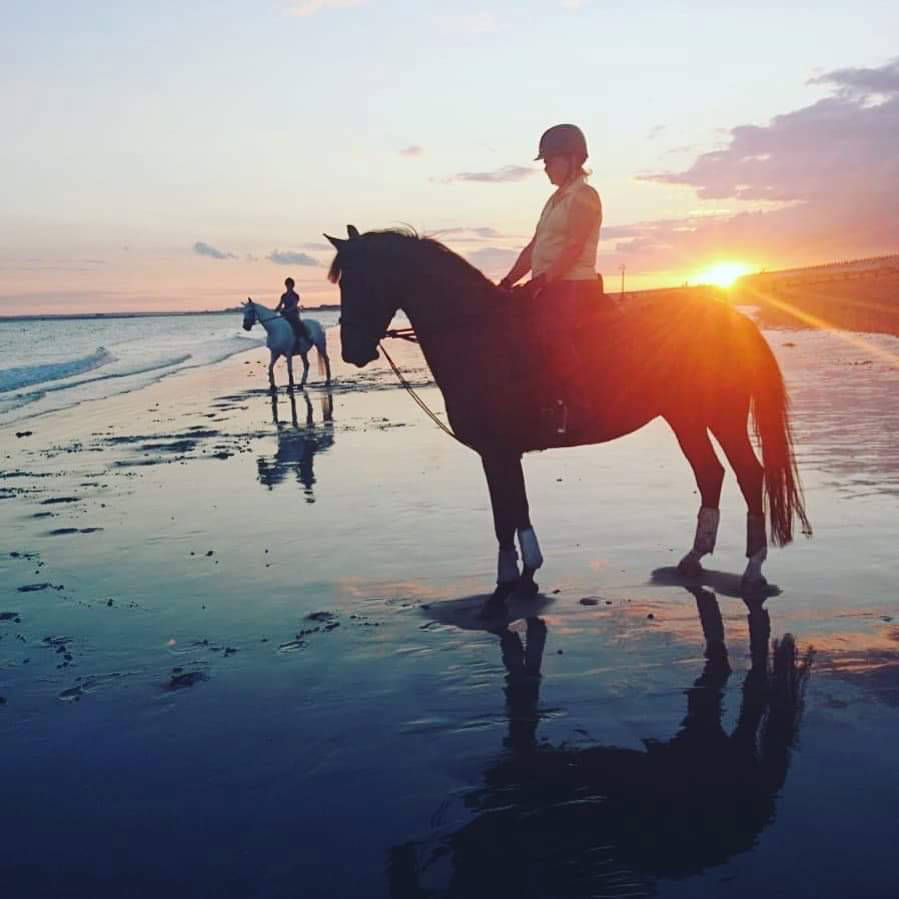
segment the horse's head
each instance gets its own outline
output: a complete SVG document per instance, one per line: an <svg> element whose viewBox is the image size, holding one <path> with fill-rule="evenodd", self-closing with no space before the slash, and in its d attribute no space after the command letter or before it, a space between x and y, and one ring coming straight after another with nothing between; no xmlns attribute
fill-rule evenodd
<svg viewBox="0 0 899 899"><path fill-rule="evenodd" d="M398 307L394 285L398 272L391 271L387 254L377 254L380 234L367 234L362 237L354 226L347 225L348 239L340 239L325 235L338 252L329 271L329 280L340 285L341 297L341 331L342 353L344 361L361 367L378 358L377 346Z"/></svg>
<svg viewBox="0 0 899 899"><path fill-rule="evenodd" d="M243 319L243 325L244 330L249 331L255 324L257 320L255 306L251 298L248 298L247 302L244 306Z"/></svg>

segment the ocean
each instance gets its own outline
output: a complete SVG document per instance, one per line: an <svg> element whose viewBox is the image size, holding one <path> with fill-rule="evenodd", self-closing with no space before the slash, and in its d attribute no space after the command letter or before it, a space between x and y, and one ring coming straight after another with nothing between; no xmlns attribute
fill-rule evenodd
<svg viewBox="0 0 899 899"><path fill-rule="evenodd" d="M242 330L240 313L230 315L208 314L114 318L87 317L74 319L0 320L0 425L23 421L37 415L140 388L181 370L213 364L233 355L264 344L265 332L258 326L248 333ZM327 327L337 324L336 311L312 311L311 316Z"/></svg>

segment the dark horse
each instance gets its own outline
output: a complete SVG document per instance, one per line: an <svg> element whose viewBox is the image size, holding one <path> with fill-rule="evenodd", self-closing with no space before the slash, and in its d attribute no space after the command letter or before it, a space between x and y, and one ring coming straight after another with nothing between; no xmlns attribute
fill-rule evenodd
<svg viewBox="0 0 899 899"><path fill-rule="evenodd" d="M635 301L618 311L607 297L586 308L543 310L525 295L501 291L474 267L435 240L397 231L360 233L348 225L349 239L328 238L338 251L328 275L341 289L341 340L344 360L361 367L378 358L378 345L397 309L405 311L445 400L449 420L458 438L481 455L490 493L499 548L497 603L515 591L536 592L533 574L543 561L530 518L521 463L522 453L531 450L605 442L635 431L660 415L669 423L695 474L702 500L693 547L679 563L682 575L699 576L701 556L714 551L724 470L710 442L709 431L718 440L735 472L748 507L745 589L754 592L766 587L761 568L767 554L766 510L774 544L791 542L795 517L810 534L792 448L786 389L775 357L755 323L725 303L699 298ZM542 333L548 379L528 369L524 348L532 349ZM561 339L545 340L549 319L566 324ZM756 457L747 428L750 412L761 447L762 463ZM517 531L524 569L519 573L514 541Z"/></svg>

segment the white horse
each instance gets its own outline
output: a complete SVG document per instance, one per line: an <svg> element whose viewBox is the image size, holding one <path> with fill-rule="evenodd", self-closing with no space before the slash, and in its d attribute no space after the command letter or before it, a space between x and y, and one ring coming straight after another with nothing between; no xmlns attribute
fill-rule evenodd
<svg viewBox="0 0 899 899"><path fill-rule="evenodd" d="M278 313L249 298L244 306L243 327L248 332L257 322L263 326L267 333L266 343L271 355L268 371L271 389L275 390L273 367L279 357L284 356L287 364L290 389L294 388L293 364L292 357L299 354L302 358L304 368L300 388L304 389L307 380L309 365L307 354L313 345L318 350L320 372L323 365L326 376L326 386L330 385L331 381L330 363L326 347L326 334L320 323L312 319L304 318L303 322L311 338L311 343L304 339L296 339L291 324Z"/></svg>

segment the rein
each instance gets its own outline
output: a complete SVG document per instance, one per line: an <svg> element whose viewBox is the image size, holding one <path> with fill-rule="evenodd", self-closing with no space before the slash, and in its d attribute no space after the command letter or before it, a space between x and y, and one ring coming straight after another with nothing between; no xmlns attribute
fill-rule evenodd
<svg viewBox="0 0 899 899"><path fill-rule="evenodd" d="M444 424L421 398L399 369L381 341L379 341L379 347L399 381L416 403L440 429L463 446L470 448L472 447L456 435L451 428ZM407 340L414 343L419 343L418 338L415 334L414 329L410 328L392 329L386 331L383 337Z"/></svg>
<svg viewBox="0 0 899 899"><path fill-rule="evenodd" d="M263 324L283 317L280 314L276 312L267 319L262 319L259 313L255 311L256 307L256 303L253 303L255 320L260 324Z"/></svg>

